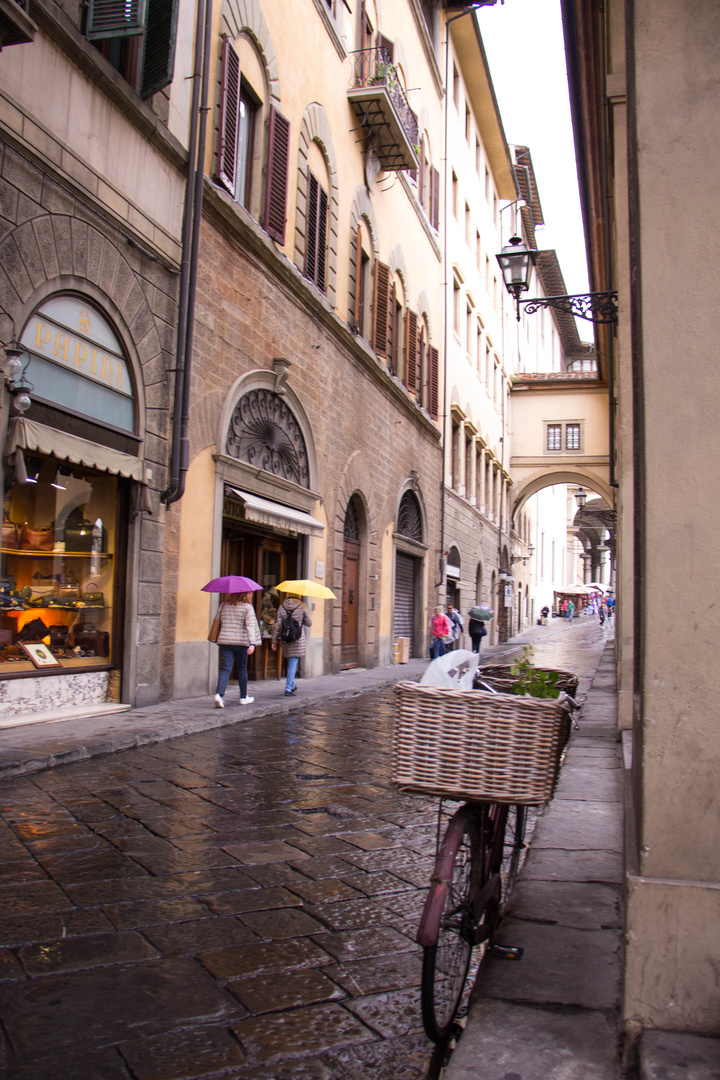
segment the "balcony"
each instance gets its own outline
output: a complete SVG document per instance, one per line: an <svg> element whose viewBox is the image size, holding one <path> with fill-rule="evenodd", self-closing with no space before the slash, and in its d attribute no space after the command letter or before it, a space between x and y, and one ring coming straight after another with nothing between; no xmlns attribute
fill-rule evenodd
<svg viewBox="0 0 720 1080"><path fill-rule="evenodd" d="M16 44L28 43L33 41L37 27L27 12L27 0L19 3L14 0L0 0L0 48Z"/></svg>
<svg viewBox="0 0 720 1080"><path fill-rule="evenodd" d="M383 48L373 48L352 53L353 71L351 87L348 91L348 98L360 122L360 128L364 133L366 147L374 150L384 171L396 171L417 168L418 121L410 106L394 65Z"/></svg>

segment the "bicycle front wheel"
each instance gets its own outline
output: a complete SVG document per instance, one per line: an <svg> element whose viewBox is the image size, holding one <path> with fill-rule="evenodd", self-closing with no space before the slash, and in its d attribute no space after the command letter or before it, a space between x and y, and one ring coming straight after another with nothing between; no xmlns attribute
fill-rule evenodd
<svg viewBox="0 0 720 1080"><path fill-rule="evenodd" d="M527 808L523 805L511 805L508 810L505 829L502 870L502 906L503 910L516 882L520 863L525 847L525 834L527 818Z"/></svg>
<svg viewBox="0 0 720 1080"><path fill-rule="evenodd" d="M473 891L477 877L480 855L480 838L476 822L472 816L466 816L462 837L452 867L447 896L440 920L436 944L424 947L421 992L422 1018L426 1035L434 1042L442 1042L449 1035L464 988L474 941Z"/></svg>

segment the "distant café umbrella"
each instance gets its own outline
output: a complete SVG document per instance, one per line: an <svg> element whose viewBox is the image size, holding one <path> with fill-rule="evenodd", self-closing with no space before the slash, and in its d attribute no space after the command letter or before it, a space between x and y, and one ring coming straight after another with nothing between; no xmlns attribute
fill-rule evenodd
<svg viewBox="0 0 720 1080"><path fill-rule="evenodd" d="M285 580L277 585L278 591L286 593L292 593L302 596L307 596L322 599L338 599L333 591L326 587L308 579L301 579L299 580Z"/></svg>
<svg viewBox="0 0 720 1080"><path fill-rule="evenodd" d="M213 579L202 587L202 591L215 593L230 594L252 592L261 590L262 586L252 579L248 577L240 575L229 575Z"/></svg>
<svg viewBox="0 0 720 1080"><path fill-rule="evenodd" d="M481 621L490 621L494 616L494 610L486 605L477 605L472 608L469 613L469 617L474 620Z"/></svg>

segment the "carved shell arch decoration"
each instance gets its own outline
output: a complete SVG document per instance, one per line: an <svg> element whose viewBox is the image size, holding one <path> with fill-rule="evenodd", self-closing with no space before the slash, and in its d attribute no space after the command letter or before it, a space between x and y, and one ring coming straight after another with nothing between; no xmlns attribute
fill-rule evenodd
<svg viewBox="0 0 720 1080"><path fill-rule="evenodd" d="M226 453L240 461L309 489L309 469L306 443L297 419L284 398L272 391L265 389L255 389L245 394L238 402L231 417L226 442Z"/></svg>

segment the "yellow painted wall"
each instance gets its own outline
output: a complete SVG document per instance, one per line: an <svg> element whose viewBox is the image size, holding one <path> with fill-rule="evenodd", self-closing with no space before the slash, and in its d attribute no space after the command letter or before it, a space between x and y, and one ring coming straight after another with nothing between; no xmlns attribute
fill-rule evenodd
<svg viewBox="0 0 720 1080"><path fill-rule="evenodd" d="M179 568L175 640L179 642L200 641L206 639L210 624L211 595L200 590L212 578L213 522L213 508L215 489L215 464L212 457L215 447L209 445L193 459L187 474L185 493L183 497L179 552Z"/></svg>

